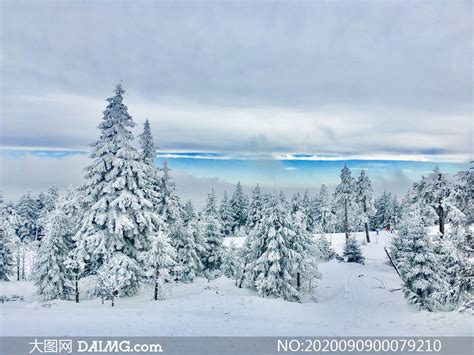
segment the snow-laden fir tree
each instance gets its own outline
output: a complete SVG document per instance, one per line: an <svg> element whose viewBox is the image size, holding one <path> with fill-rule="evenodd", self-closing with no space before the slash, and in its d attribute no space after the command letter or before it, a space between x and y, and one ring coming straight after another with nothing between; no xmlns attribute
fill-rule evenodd
<svg viewBox="0 0 474 355"><path fill-rule="evenodd" d="M315 221L315 217L313 213L313 209L312 202L309 193L307 189L302 196L301 203L301 211L303 212L306 217L305 225L306 229L309 233L314 231Z"/></svg>
<svg viewBox="0 0 474 355"><path fill-rule="evenodd" d="M222 229L216 203L216 198L214 190L212 189L208 196L206 205L203 212L203 217L201 231L202 229L202 235L205 245L205 253L203 263L205 271L210 275L221 269L220 268L222 258L223 248L222 244L223 240Z"/></svg>
<svg viewBox="0 0 474 355"><path fill-rule="evenodd" d="M50 212L54 209L59 198L59 189L56 185L52 185L48 187L48 188L46 193L42 193L38 196L37 203L38 208L37 227L37 235L36 239L40 241L43 237L45 232L45 226L47 222L47 217Z"/></svg>
<svg viewBox="0 0 474 355"><path fill-rule="evenodd" d="M366 174L364 170L362 170L358 179L356 183L356 198L360 208L361 212L360 218L364 224L364 226L366 237L366 241L370 244L369 223L371 216L375 213L375 209L373 203L373 191L372 184L369 178Z"/></svg>
<svg viewBox="0 0 474 355"><path fill-rule="evenodd" d="M112 254L108 254L104 262L98 270L97 273L97 292L103 300L110 300L112 307L115 305L115 298L121 296L129 296L135 293L135 291L138 287L140 282L144 276L144 271L137 261L120 252L116 252Z"/></svg>
<svg viewBox="0 0 474 355"><path fill-rule="evenodd" d="M312 209L310 214L314 217L314 221L315 231L322 234L332 233L335 231L336 221L336 216L333 210L333 206L330 195L326 186L323 184L320 189L319 195L318 195L313 203Z"/></svg>
<svg viewBox="0 0 474 355"><path fill-rule="evenodd" d="M459 307L463 310L472 307L472 295L474 272L472 267L473 261L472 257L473 253L473 243L468 231L463 228L456 228L447 234L448 238L440 238L435 236L433 242L433 249L438 258L438 262L443 279L445 283L445 289L441 294L440 300L443 304L445 309L451 310Z"/></svg>
<svg viewBox="0 0 474 355"><path fill-rule="evenodd" d="M289 243L289 247L294 253L292 252L294 269L293 272L296 287L299 292L310 287L311 281L317 272L317 260L320 259L319 252L310 233L307 229L308 222L307 209L301 208L292 214L294 233Z"/></svg>
<svg viewBox="0 0 474 355"><path fill-rule="evenodd" d="M116 270L120 273L134 273L122 287L121 293L129 295L136 293L141 275L137 262L140 252L146 250L149 242L149 236L157 231L163 220L154 211L154 206L147 198L150 194L146 166L142 161L139 153L132 145L134 137L131 130L135 125L123 100L124 89L118 83L113 97L109 98L102 121L98 127L101 132L99 139L92 144L91 163L86 169L86 185L83 192L84 198L84 214L80 229L76 235L81 258L87 262L87 272L93 274L102 267L106 269L124 267L124 270ZM109 264L102 266L107 259Z"/></svg>
<svg viewBox="0 0 474 355"><path fill-rule="evenodd" d="M459 220L462 213L456 204L456 195L453 189L453 184L446 174L441 173L437 166L433 171L425 177L424 175L421 180L421 181L415 184L416 196L416 200L421 202L422 204L431 208L437 217L440 234L445 235L445 224L452 219Z"/></svg>
<svg viewBox="0 0 474 355"><path fill-rule="evenodd" d="M280 297L292 301L298 301L302 298L296 287L294 273L296 266L297 254L291 249L290 244L295 235L294 227L289 208L289 206L282 192L271 197L265 207L263 218L256 229L253 238L253 244L252 248L256 250L255 259L250 262L250 268L255 276L254 284L260 296L265 297L269 296Z"/></svg>
<svg viewBox="0 0 474 355"><path fill-rule="evenodd" d="M18 235L23 242L35 241L37 238L38 224L37 226L38 213L37 204L35 200L31 195L30 191L28 191L27 194L22 196L19 201L17 205L17 213L20 218L20 224L18 230Z"/></svg>
<svg viewBox="0 0 474 355"><path fill-rule="evenodd" d="M430 311L436 311L440 306L440 294L444 287L439 264L431 242L428 237L422 222L422 216L419 204L413 204L404 212L400 225L399 234L402 239L401 248L398 252L398 268L400 272L402 280L404 281L403 292L409 303L415 305L420 309L424 309Z"/></svg>
<svg viewBox="0 0 474 355"><path fill-rule="evenodd" d="M230 204L231 211L232 231L234 232L235 230L245 226L247 221L248 213L248 202L246 197L243 191L240 181L239 181L236 186L235 190L229 202Z"/></svg>
<svg viewBox="0 0 474 355"><path fill-rule="evenodd" d="M156 165L155 164L156 151L157 149L154 142L153 136L149 122L148 117L145 121L142 133L139 135L139 139L141 150L140 154L143 162L148 165L152 166Z"/></svg>
<svg viewBox="0 0 474 355"><path fill-rule="evenodd" d="M69 227L69 222L67 217L61 209L57 208L48 214L46 221L45 231L45 235L41 243L38 257L36 261L35 270L33 276L35 285L42 299L46 301L57 299L71 299L75 292L73 285L73 278L69 269L65 266L65 261L69 251L68 241L72 239L72 232Z"/></svg>
<svg viewBox="0 0 474 355"><path fill-rule="evenodd" d="M4 223L0 221L0 281L9 281L13 272L13 264L14 266L13 257L13 253L10 241L6 230L4 227Z"/></svg>
<svg viewBox="0 0 474 355"><path fill-rule="evenodd" d="M159 212L163 219L168 225L172 225L174 223L182 217L182 207L180 199L177 193L176 186L171 176L171 170L168 165L166 159L163 163L161 183L161 203L159 207Z"/></svg>
<svg viewBox="0 0 474 355"><path fill-rule="evenodd" d="M383 229L391 226L392 217L393 213L393 198L391 193L387 191L384 191L381 196L375 199L374 205L376 212L372 218L372 223L373 227Z"/></svg>
<svg viewBox="0 0 474 355"><path fill-rule="evenodd" d="M227 277L231 279L235 280L237 286L241 271L241 267L238 256L238 250L232 241L229 246L225 249L223 253L223 257L221 269L222 274Z"/></svg>
<svg viewBox="0 0 474 355"><path fill-rule="evenodd" d="M2 193L0 190L0 280L9 281L14 273L14 253L20 242L20 241L16 234L15 229L18 224L18 218L13 208L9 208L4 202Z"/></svg>
<svg viewBox="0 0 474 355"><path fill-rule="evenodd" d="M73 283L76 304L79 302L79 281L83 273L85 265L84 260L81 259L78 253L78 249L76 246L76 242L74 237L79 227L83 212L81 208L81 198L80 191L70 188L59 197L56 203L56 209L60 209L65 215L67 220L67 224L65 228L69 230L68 234L64 236L64 241L69 251L64 260L64 264L67 269Z"/></svg>
<svg viewBox="0 0 474 355"><path fill-rule="evenodd" d="M187 225L196 218L196 213L195 215L194 207L191 200L188 200L185 205L183 209L183 218L182 216L183 222L186 226Z"/></svg>
<svg viewBox="0 0 474 355"><path fill-rule="evenodd" d="M224 191L223 197L221 203L219 207L219 214L222 227L222 231L224 236L227 237L231 236L233 232L233 228L232 211L228 198L227 193L227 191Z"/></svg>
<svg viewBox="0 0 474 355"><path fill-rule="evenodd" d="M260 187L257 183L257 185L252 192L252 194L248 210L247 227L250 230L256 227L262 218L263 204L263 200Z"/></svg>
<svg viewBox="0 0 474 355"><path fill-rule="evenodd" d="M194 278L200 274L203 270L203 265L201 261L201 255L205 255L206 251L204 247L199 241L200 231L199 223L195 220L191 220L188 224L185 231L183 234L183 238L177 246L177 259L180 266L180 280L184 282L193 282Z"/></svg>
<svg viewBox="0 0 474 355"><path fill-rule="evenodd" d="M359 242L353 237L352 237L348 239L346 244L343 250L343 257L346 258L346 261L355 263L364 264L365 260Z"/></svg>
<svg viewBox="0 0 474 355"><path fill-rule="evenodd" d="M149 249L142 254L145 269L147 276L152 278L154 290L153 300L161 300L165 298L164 285L164 280L169 279L169 268L175 264L175 259L176 257L175 250L171 245L168 237L161 229L157 232L149 237Z"/></svg>
<svg viewBox="0 0 474 355"><path fill-rule="evenodd" d="M456 205L458 206L465 217L463 221L466 227L474 223L474 162L471 162L471 169L457 173L455 177L456 178L456 182L453 188L453 196L456 201Z"/></svg>
<svg viewBox="0 0 474 355"><path fill-rule="evenodd" d="M340 227L340 230L344 232L346 237L346 242L349 238L349 235L351 231L357 230L360 221L359 218L359 206L357 205L356 184L355 179L352 177L350 169L345 165L341 172L340 177L341 181L339 185L336 187L334 195L334 204L336 212L336 216Z"/></svg>
<svg viewBox="0 0 474 355"><path fill-rule="evenodd" d="M163 200L161 190L162 179L158 168L155 164L156 148L155 144L153 140L153 136L148 119L146 119L143 130L139 137L140 147L140 156L142 161L145 165L146 172L145 176L147 181L143 183L148 186L144 190L147 194L146 198L151 202L152 202L154 210L161 214L160 206L162 207Z"/></svg>

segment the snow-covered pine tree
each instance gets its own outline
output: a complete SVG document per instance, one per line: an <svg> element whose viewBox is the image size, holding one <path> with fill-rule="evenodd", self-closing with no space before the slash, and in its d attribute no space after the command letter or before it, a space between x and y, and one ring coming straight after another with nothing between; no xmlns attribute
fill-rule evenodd
<svg viewBox="0 0 474 355"><path fill-rule="evenodd" d="M14 209L9 209L4 202L2 193L0 190L0 280L9 281L14 271L13 269L14 265L14 252L20 241L15 232L15 228L18 222Z"/></svg>
<svg viewBox="0 0 474 355"><path fill-rule="evenodd" d="M238 251L234 243L232 241L228 247L224 250L223 257L221 269L221 273L225 276L231 279L234 279L237 287L238 282L241 271L241 267L238 256Z"/></svg>
<svg viewBox="0 0 474 355"><path fill-rule="evenodd" d="M183 209L183 221L184 225L187 225L196 218L196 213L195 215L194 207L191 200L188 200L185 205Z"/></svg>
<svg viewBox="0 0 474 355"><path fill-rule="evenodd" d="M295 280L296 289L300 292L304 289L308 289L311 284L311 281L317 272L317 260L319 257L315 244L310 233L307 229L308 221L307 223L308 216L304 213L308 211L302 207L292 215L293 220L294 234L289 243L289 248L293 251L292 255L294 268L293 273Z"/></svg>
<svg viewBox="0 0 474 355"><path fill-rule="evenodd" d="M71 277L73 285L74 290L75 302L79 304L80 296L79 285L79 281L81 277L84 270L85 265L83 260L79 257L77 248L73 248L66 256L64 261L64 265L68 271L68 273Z"/></svg>
<svg viewBox="0 0 474 355"><path fill-rule="evenodd" d="M230 200L231 215L232 227L233 233L235 230L245 226L247 221L248 213L248 202L246 197L243 191L240 181L239 181L236 186L234 193Z"/></svg>
<svg viewBox="0 0 474 355"><path fill-rule="evenodd" d="M69 227L69 222L67 217L61 209L57 208L48 214L46 221L45 234L40 246L38 258L36 262L34 274L33 275L35 284L42 299L47 301L59 298L64 300L71 299L75 291L73 285L71 272L65 265L65 259L69 252L68 241L72 239L72 232Z"/></svg>
<svg viewBox="0 0 474 355"><path fill-rule="evenodd" d="M359 208L356 199L356 183L354 178L352 177L350 169L345 165L340 174L341 183L336 188L334 195L336 215L340 226L346 237L346 242L349 238L350 232L356 229L358 225Z"/></svg>
<svg viewBox="0 0 474 355"><path fill-rule="evenodd" d="M0 281L9 281L13 270L13 253L6 229L5 230L3 220L0 223Z"/></svg>
<svg viewBox="0 0 474 355"><path fill-rule="evenodd" d="M421 181L415 184L416 195L415 198L423 204L429 206L436 214L438 221L439 231L441 235L445 234L445 223L450 220L452 214L457 220L461 212L456 204L456 196L453 191L453 184L446 174L441 173L438 167L436 167L428 176L422 176Z"/></svg>
<svg viewBox="0 0 474 355"><path fill-rule="evenodd" d="M392 204L393 200L392 195L389 191L384 191L381 196L375 199L374 205L376 212L372 218L372 223L373 227L383 229L390 226L392 218L392 211L393 213Z"/></svg>
<svg viewBox="0 0 474 355"><path fill-rule="evenodd" d="M214 190L212 189L208 196L206 205L203 212L202 229L202 234L206 250L203 262L204 267L206 272L210 275L220 270L223 250L222 244L223 240L222 229L216 203L216 198Z"/></svg>
<svg viewBox="0 0 474 355"><path fill-rule="evenodd" d="M255 259L250 262L249 267L255 277L254 285L260 296L264 297L268 296L281 297L286 300L295 301L299 301L301 298L300 292L296 288L294 276L295 262L297 258L296 253L290 247L290 242L294 237L295 233L288 204L283 194L282 192L271 197L265 207L263 217L255 231L252 248L257 252L254 255Z"/></svg>
<svg viewBox="0 0 474 355"><path fill-rule="evenodd" d="M333 210L333 206L330 195L326 186L324 183L321 187L319 194L313 204L313 208L311 213L314 217L315 222L315 231L322 234L333 233L335 230L336 222L336 216Z"/></svg>
<svg viewBox="0 0 474 355"><path fill-rule="evenodd" d="M129 257L123 253L119 252L115 252L115 253L107 255L105 260L97 272L98 290L97 292L103 300L111 300L112 308L115 304L115 298L121 296L129 296L135 293L135 290L138 289L140 281L144 276L143 269L135 259Z"/></svg>
<svg viewBox="0 0 474 355"><path fill-rule="evenodd" d="M369 223L371 216L375 213L375 209L373 203L373 191L372 184L369 178L366 174L364 170L362 170L358 179L356 183L356 198L360 209L362 213L360 217L364 225L366 237L366 242L370 243L369 227Z"/></svg>
<svg viewBox="0 0 474 355"><path fill-rule="evenodd" d="M306 217L306 228L307 232L313 232L314 230L315 221L315 217L313 214L312 203L308 190L306 190L303 195L301 201L301 208Z"/></svg>
<svg viewBox="0 0 474 355"><path fill-rule="evenodd" d="M37 221L37 227L36 240L40 241L43 237L45 232L45 226L47 222L47 217L50 212L53 211L59 198L59 188L54 185L48 186L47 193L42 193L38 196L37 203L38 208Z"/></svg>
<svg viewBox="0 0 474 355"><path fill-rule="evenodd" d="M222 227L222 232L225 237L230 237L233 233L233 229L232 210L228 199L227 192L228 191L224 191L223 198L219 207L219 214Z"/></svg>
<svg viewBox="0 0 474 355"><path fill-rule="evenodd" d="M31 191L28 191L27 194L22 196L19 201L17 205L17 213L20 218L20 224L18 228L18 235L23 242L28 242L35 241L37 238L38 224L37 226L38 213L37 204L35 200L31 195Z"/></svg>
<svg viewBox="0 0 474 355"><path fill-rule="evenodd" d="M163 163L161 183L160 185L161 189L161 203L159 208L159 212L163 219L168 225L172 225L174 223L182 217L182 209L181 202L176 190L176 186L171 176L171 170L168 165L166 159ZM174 237L170 236L171 240Z"/></svg>
<svg viewBox="0 0 474 355"><path fill-rule="evenodd" d="M459 307L463 310L472 307L472 296L471 292L473 288L474 272L472 267L473 261L472 257L474 244L469 232L463 228L454 228L448 233L447 238L440 238L435 236L433 242L433 249L438 258L438 262L446 288L441 294L440 300L443 302L446 309L451 310Z"/></svg>
<svg viewBox="0 0 474 355"><path fill-rule="evenodd" d="M201 260L201 255L204 255L206 251L204 247L200 244L198 239L200 234L199 223L195 220L191 220L186 227L186 231L183 235L183 239L177 248L177 259L181 267L180 272L181 273L180 278L182 282L193 282L194 278L202 272L203 268Z"/></svg>
<svg viewBox="0 0 474 355"><path fill-rule="evenodd" d="M153 139L153 135L151 129L148 118L145 121L142 133L139 135L139 139L141 150L140 154L142 161L146 164L150 166L155 166L155 160L157 147L156 147Z"/></svg>
<svg viewBox="0 0 474 355"><path fill-rule="evenodd" d="M140 158L139 152L132 146L133 136L131 130L135 125L123 100L124 90L119 83L114 91L115 95L107 100L108 104L104 112L104 116L99 126L101 133L100 138L92 144L91 163L86 169L86 185L83 192L84 198L84 214L80 229L76 235L80 256L87 264L87 272L92 274L98 271L107 259L110 263L103 267L107 269L113 268L120 273L129 275L120 293L130 295L136 293L141 275L137 259L141 251L146 250L150 235L156 231L162 221L159 215L155 213L153 203L146 198L150 195L148 181L146 174L147 168ZM128 268L125 270L118 270L119 267Z"/></svg>
<svg viewBox="0 0 474 355"><path fill-rule="evenodd" d="M352 237L348 239L343 251L343 257L345 257L347 262L351 262L355 263L364 264L365 260L359 243L354 237Z"/></svg>
<svg viewBox="0 0 474 355"><path fill-rule="evenodd" d="M409 303L414 305L421 309L432 311L436 311L440 306L439 299L440 293L443 289L443 282L440 276L440 271L436 256L434 252L432 244L426 234L422 219L421 207L417 204L413 204L404 212L401 223L399 234L402 239L401 248L398 252L398 267L401 277L404 282L403 291Z"/></svg>
<svg viewBox="0 0 474 355"><path fill-rule="evenodd" d="M164 280L169 278L168 270L175 264L176 255L175 250L171 245L168 236L160 229L157 233L152 235L149 237L150 243L149 249L142 254L142 255L147 275L153 279L154 293L153 300L161 300L165 298L164 286Z"/></svg>
<svg viewBox="0 0 474 355"><path fill-rule="evenodd" d="M143 130L139 137L140 147L140 156L142 161L145 165L146 172L145 176L147 181L143 183L148 186L144 190L147 194L146 198L153 204L153 209L160 214L160 207L162 206L163 200L161 192L161 186L162 182L159 170L155 163L156 151L156 147L154 143L151 128L148 119L146 119Z"/></svg>
<svg viewBox="0 0 474 355"><path fill-rule="evenodd" d="M260 187L257 183L257 185L252 192L251 200L249 206L247 222L247 228L250 230L255 229L258 224L262 218L263 204L263 200Z"/></svg>
<svg viewBox="0 0 474 355"><path fill-rule="evenodd" d="M465 216L464 223L467 226L474 224L474 161L473 161L469 170L458 172L455 177L456 181L453 193L455 198L457 202L456 204Z"/></svg>

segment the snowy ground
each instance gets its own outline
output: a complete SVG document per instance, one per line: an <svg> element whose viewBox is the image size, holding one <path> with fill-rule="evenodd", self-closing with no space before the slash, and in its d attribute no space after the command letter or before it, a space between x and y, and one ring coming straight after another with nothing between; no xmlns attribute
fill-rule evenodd
<svg viewBox="0 0 474 355"><path fill-rule="evenodd" d="M376 245L374 234L372 243L364 246L366 265L351 264L334 261L320 264L320 271L323 275L314 293L314 300L300 304L274 299L264 299L257 296L253 290L235 288L233 280L222 278L210 282L199 278L194 284L173 286L166 301L151 301L151 290L144 290L138 297L118 299L115 309L108 302L103 306L99 300L83 301L79 304L63 301L57 301L45 303L38 302L32 282L4 282L0 284L0 295L24 295L24 301L0 303L0 335L28 335L32 336L51 335L117 335L151 335L156 336L175 335L298 335L302 336L331 335L473 335L472 316L456 312L431 314L427 312L419 312L407 305L400 291L389 291L400 287L400 280L392 268L386 264L383 248L389 241L390 234L381 232ZM344 244L344 235L336 234L331 237L338 253ZM234 241L238 246L243 241L235 237Z"/></svg>

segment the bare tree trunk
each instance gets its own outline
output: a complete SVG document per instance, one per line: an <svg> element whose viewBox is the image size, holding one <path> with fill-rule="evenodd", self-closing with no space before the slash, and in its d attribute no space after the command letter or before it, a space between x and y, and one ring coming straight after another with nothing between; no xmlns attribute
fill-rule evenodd
<svg viewBox="0 0 474 355"><path fill-rule="evenodd" d="M399 271L395 263L389 253L387 249L385 248L387 247L384 247L384 251L385 251L391 263L398 275L402 280L403 282L403 280Z"/></svg>
<svg viewBox="0 0 474 355"><path fill-rule="evenodd" d="M346 240L346 244L349 238L348 223L348 213L347 204L347 200L345 200L344 203L344 228Z"/></svg>
<svg viewBox="0 0 474 355"><path fill-rule="evenodd" d="M75 302L78 303L79 303L79 294L78 281L78 277L76 274L75 281Z"/></svg>
<svg viewBox="0 0 474 355"><path fill-rule="evenodd" d="M19 251L17 251L16 259L17 273L17 281L21 280L20 279L20 258Z"/></svg>
<svg viewBox="0 0 474 355"><path fill-rule="evenodd" d="M241 288L242 288L243 283L245 276L247 264L247 262L245 262L242 274L238 287Z"/></svg>
<svg viewBox="0 0 474 355"><path fill-rule="evenodd" d="M368 223L369 222L365 221L364 226L365 226L365 230L366 238L367 242L370 243L369 228ZM367 217L366 214L367 211L366 196L364 196L363 204L364 212L365 217Z"/></svg>
<svg viewBox="0 0 474 355"><path fill-rule="evenodd" d="M22 254L22 273L21 277L24 281L26 279L25 270L25 251L23 251Z"/></svg>
<svg viewBox="0 0 474 355"><path fill-rule="evenodd" d="M445 232L445 227L444 214L444 210L440 202L438 208L439 226L439 230L441 235L441 239L444 236Z"/></svg>
<svg viewBox="0 0 474 355"><path fill-rule="evenodd" d="M115 303L114 305L114 301L115 297L113 295L111 298L111 306L114 307Z"/></svg>
<svg viewBox="0 0 474 355"><path fill-rule="evenodd" d="M300 272L297 272L297 290L299 291L301 287Z"/></svg>
<svg viewBox="0 0 474 355"><path fill-rule="evenodd" d="M159 271L157 270L156 269L154 280L154 300L158 300L158 278L159 274L158 276Z"/></svg>

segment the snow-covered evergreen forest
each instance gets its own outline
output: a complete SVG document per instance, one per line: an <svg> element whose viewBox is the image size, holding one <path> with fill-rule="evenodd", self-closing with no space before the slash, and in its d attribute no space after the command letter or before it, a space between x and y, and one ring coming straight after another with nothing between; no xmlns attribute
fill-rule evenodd
<svg viewBox="0 0 474 355"><path fill-rule="evenodd" d="M147 120L143 127L137 127L124 101L125 91L119 83L109 99L98 127L98 137L91 145L90 162L85 171L83 184L63 191L52 185L36 196L27 191L18 201L0 201L0 273L2 302L9 303L19 299L24 286L34 284L37 306L71 303L70 309L89 302L104 308L112 306L119 314L121 305L144 296L148 302L165 302L176 288L191 289L193 284L213 289L225 282L225 297L231 298L246 292L270 303L277 299L302 305L329 302L335 295L323 297L321 287L333 277L342 277L347 270L354 270L362 275L373 265L390 275L391 290L381 281L384 294L405 300L412 312L435 313L463 317L472 311L473 254L472 225L474 221L473 206L473 169L447 175L437 168L422 177L401 197L386 191L378 197L374 195L370 176L363 170L357 176L347 165L341 170L339 183L333 193L323 184L318 194L307 193L287 196L281 191L268 192L258 185L252 188L237 183L234 190L219 196L212 190L208 192L206 204L202 210L196 210L192 201L182 201L173 179L173 173L166 162L158 167L155 158L159 143L153 139L153 128ZM329 266L346 270L331 276ZM386 302L384 306L395 309L401 304ZM164 309L157 317L171 318ZM196 295L196 309L202 300Z"/></svg>

